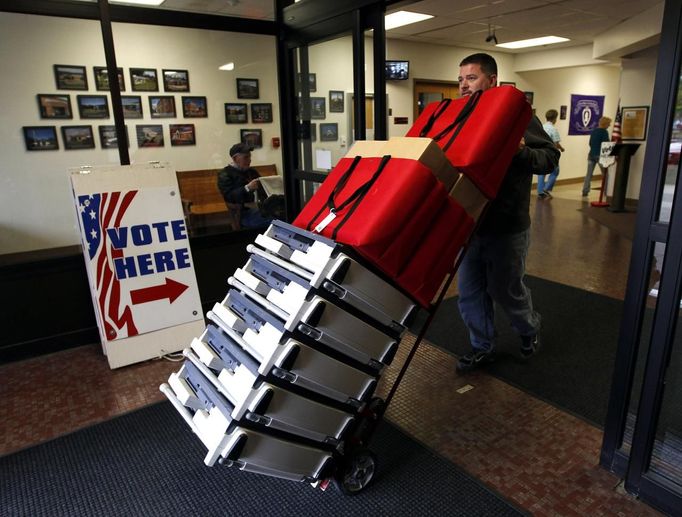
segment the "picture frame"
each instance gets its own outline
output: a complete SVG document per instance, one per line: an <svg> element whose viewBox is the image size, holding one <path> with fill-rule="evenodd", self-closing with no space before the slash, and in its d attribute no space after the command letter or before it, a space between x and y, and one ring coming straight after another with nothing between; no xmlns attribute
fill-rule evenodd
<svg viewBox="0 0 682 517"><path fill-rule="evenodd" d="M207 98L204 96L182 96L181 99L183 114L183 118L207 118Z"/></svg>
<svg viewBox="0 0 682 517"><path fill-rule="evenodd" d="M322 97L310 97L311 105L311 112L310 110L311 119L322 119L326 118L326 98Z"/></svg>
<svg viewBox="0 0 682 517"><path fill-rule="evenodd" d="M225 124L235 124L239 123L244 124L248 122L247 103L225 103Z"/></svg>
<svg viewBox="0 0 682 517"><path fill-rule="evenodd" d="M28 151L42 151L57 150L59 149L59 145L55 126L25 126L22 128L27 152Z"/></svg>
<svg viewBox="0 0 682 517"><path fill-rule="evenodd" d="M151 118L176 118L176 113L175 100L174 96L149 96L148 99Z"/></svg>
<svg viewBox="0 0 682 517"><path fill-rule="evenodd" d="M90 125L76 125L74 126L61 126L61 132L65 150L90 149L95 149L95 144L92 126Z"/></svg>
<svg viewBox="0 0 682 517"><path fill-rule="evenodd" d="M646 140L649 110L649 106L634 106L630 107L623 107L621 111L621 136L622 140L632 140L639 141Z"/></svg>
<svg viewBox="0 0 682 517"><path fill-rule="evenodd" d="M56 84L56 88L60 90L88 90L88 84L86 70L85 66L75 65L69 65L55 64L53 66Z"/></svg>
<svg viewBox="0 0 682 517"><path fill-rule="evenodd" d="M189 77L188 70L168 69L162 69L162 73L164 88L164 92L189 92L190 90Z"/></svg>
<svg viewBox="0 0 682 517"><path fill-rule="evenodd" d="M130 68L129 72L131 83L131 91L150 92L159 91L157 71L156 69L146 68Z"/></svg>
<svg viewBox="0 0 682 517"><path fill-rule="evenodd" d="M170 132L170 140L171 146L183 146L196 145L196 141L195 128L194 124L172 124L169 126Z"/></svg>
<svg viewBox="0 0 682 517"><path fill-rule="evenodd" d="M273 108L272 103L251 103L251 117L252 123L269 123L273 122Z"/></svg>
<svg viewBox="0 0 682 517"><path fill-rule="evenodd" d="M246 144L252 148L262 148L262 129L240 129L240 141Z"/></svg>
<svg viewBox="0 0 682 517"><path fill-rule="evenodd" d="M242 99L259 99L259 79L238 78L236 79L237 89L237 98Z"/></svg>
<svg viewBox="0 0 682 517"><path fill-rule="evenodd" d="M37 94L37 98L39 109L41 119L72 119L73 117L70 94Z"/></svg>
<svg viewBox="0 0 682 517"><path fill-rule="evenodd" d="M100 147L103 149L118 149L118 142L116 130L116 126L112 125L99 125L98 129L100 141ZM128 128L129 127L125 126L126 134L127 148L130 144L128 132Z"/></svg>
<svg viewBox="0 0 682 517"><path fill-rule="evenodd" d="M108 69L104 66L94 66L93 71L95 83L96 90L101 91L108 91L110 90L108 74ZM117 72L119 84L119 89L121 92L125 91L125 81L124 77L123 68L117 68Z"/></svg>
<svg viewBox="0 0 682 517"><path fill-rule="evenodd" d="M77 95L77 101L80 118L85 119L102 119L110 117L109 110L108 99L106 95Z"/></svg>
<svg viewBox="0 0 682 517"><path fill-rule="evenodd" d="M136 132L138 148L159 147L164 147L164 138L162 125L146 124L142 124L140 125L136 125Z"/></svg>
<svg viewBox="0 0 682 517"><path fill-rule="evenodd" d="M329 113L344 113L344 91L329 90Z"/></svg>
<svg viewBox="0 0 682 517"><path fill-rule="evenodd" d="M560 108L560 120L565 120L567 116L567 105L561 105Z"/></svg>
<svg viewBox="0 0 682 517"><path fill-rule="evenodd" d="M320 123L320 141L338 141L338 123Z"/></svg>
<svg viewBox="0 0 682 517"><path fill-rule="evenodd" d="M515 82L507 81L503 81L499 83L500 86L504 86L507 85L511 86L516 87L516 83Z"/></svg>
<svg viewBox="0 0 682 517"><path fill-rule="evenodd" d="M121 96L122 107L123 109L123 114L125 119L136 119L143 118L143 110L142 105L141 96Z"/></svg>
<svg viewBox="0 0 682 517"><path fill-rule="evenodd" d="M534 92L526 91L523 92L526 97L526 101L527 100L529 104L533 105L534 97Z"/></svg>

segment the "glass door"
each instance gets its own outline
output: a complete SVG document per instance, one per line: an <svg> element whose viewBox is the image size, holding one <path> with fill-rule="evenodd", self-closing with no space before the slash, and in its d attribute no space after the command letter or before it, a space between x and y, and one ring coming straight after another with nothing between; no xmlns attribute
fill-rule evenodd
<svg viewBox="0 0 682 517"><path fill-rule="evenodd" d="M680 71L682 56L682 1L668 0L665 5L654 93L637 222L614 374L601 457L601 464L624 477L626 490L667 513L678 514L682 504L682 414L679 403L682 393L682 332L678 324L682 302L682 204L677 197L681 190L677 188L680 177L680 143L682 139L682 95Z"/></svg>
<svg viewBox="0 0 682 517"><path fill-rule="evenodd" d="M283 88L283 108L285 179L287 190L287 216L292 220L341 158L345 156L354 141L368 139L368 127L372 138L386 139L386 102L374 102L373 97L380 93L385 99L385 80L383 76L384 47L383 2L351 1L327 14L318 8L314 12L311 2L301 2L285 7L280 14L286 30L280 45L280 76L286 84Z"/></svg>

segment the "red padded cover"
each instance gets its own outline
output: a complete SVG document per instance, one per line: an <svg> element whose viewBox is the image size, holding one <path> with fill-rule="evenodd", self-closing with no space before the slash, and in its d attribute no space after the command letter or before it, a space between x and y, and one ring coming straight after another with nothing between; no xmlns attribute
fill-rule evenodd
<svg viewBox="0 0 682 517"><path fill-rule="evenodd" d="M468 118L463 124L459 133L450 144L454 129L437 140L452 164L465 175L490 199L494 199L498 191L510 162L516 152L519 143L532 116L532 111L523 92L511 86L500 86L482 92L476 105ZM424 129L432 115L436 113L442 103L435 102L428 105L405 136L428 136L434 138L452 123L471 97L464 97L451 101L436 119L430 129L424 134Z"/></svg>
<svg viewBox="0 0 682 517"><path fill-rule="evenodd" d="M337 216L320 234L353 247L388 274L394 277L413 253L419 236L431 222L441 203L449 194L427 167L415 160L391 158L364 197L337 212ZM295 226L312 231L329 213L327 202L334 189L350 166L353 160L346 157L340 161L293 222ZM352 195L377 171L382 158L369 157L361 159L347 181L334 198L335 205L339 206ZM350 217L343 221L350 212Z"/></svg>

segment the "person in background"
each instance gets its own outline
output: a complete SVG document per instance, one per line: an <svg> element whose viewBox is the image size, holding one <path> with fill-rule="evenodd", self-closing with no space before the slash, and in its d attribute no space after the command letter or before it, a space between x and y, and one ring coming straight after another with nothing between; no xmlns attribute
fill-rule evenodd
<svg viewBox="0 0 682 517"><path fill-rule="evenodd" d="M226 203L241 205L240 225L245 228L257 228L267 226L273 219L263 216L255 204L256 198L256 193L260 188L259 174L254 168L250 167L251 161L251 149L246 143L239 143L232 146L229 151L232 162L221 170L218 174L218 188ZM251 208L247 204L254 204Z"/></svg>
<svg viewBox="0 0 682 517"><path fill-rule="evenodd" d="M589 142L589 150L587 160L587 170L583 185L582 192L583 197L588 196L591 188L591 182L594 169L599 160L601 151L601 144L610 140L607 129L612 121L609 117L600 117L598 126L591 131ZM606 175L606 169L600 165L601 173Z"/></svg>
<svg viewBox="0 0 682 517"><path fill-rule="evenodd" d="M538 177L537 190L539 199L552 198L551 192L559 174L559 167L558 163L556 167L549 175L539 175ZM548 135L552 140L559 151L562 152L565 150L560 143L561 138L555 125L558 117L558 111L551 109L545 113L546 122L543 124L543 128Z"/></svg>
<svg viewBox="0 0 682 517"><path fill-rule="evenodd" d="M557 166L560 152L545 132L536 116L529 123L496 197L489 205L486 213L471 241L458 270L459 308L463 320L468 330L472 351L458 359L456 369L460 372L470 371L494 359L496 334L494 322L495 303L504 310L521 339L520 357L526 359L536 354L540 346L538 337L541 321L539 313L534 310L530 292L523 280L530 235L530 220L529 209L532 178L535 171L551 171ZM485 90L497 86L497 63L489 54L480 53L468 56L460 64L458 81L461 95L467 96L478 90Z"/></svg>

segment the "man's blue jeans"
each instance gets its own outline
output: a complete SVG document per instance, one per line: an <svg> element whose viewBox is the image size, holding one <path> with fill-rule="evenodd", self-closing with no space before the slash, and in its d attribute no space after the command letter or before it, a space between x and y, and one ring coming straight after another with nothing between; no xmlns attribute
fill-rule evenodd
<svg viewBox="0 0 682 517"><path fill-rule="evenodd" d="M504 310L516 332L521 336L531 336L537 334L540 328L541 320L540 316L533 308L530 291L523 282L525 271L525 261L530 240L530 229L525 231L508 235L474 236L458 270L459 308L461 316L469 331L470 342L475 351L489 351L495 347L494 304L498 305Z"/></svg>
<svg viewBox="0 0 682 517"><path fill-rule="evenodd" d="M546 175L538 175L537 192L539 195L546 191L551 192L559 174L559 166L557 166L550 174Z"/></svg>

